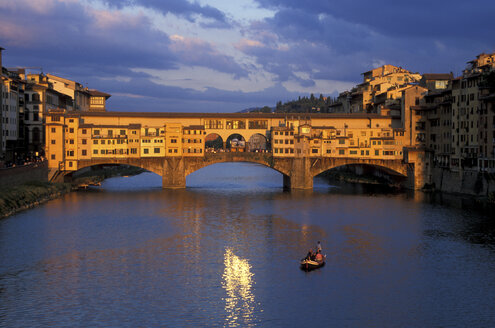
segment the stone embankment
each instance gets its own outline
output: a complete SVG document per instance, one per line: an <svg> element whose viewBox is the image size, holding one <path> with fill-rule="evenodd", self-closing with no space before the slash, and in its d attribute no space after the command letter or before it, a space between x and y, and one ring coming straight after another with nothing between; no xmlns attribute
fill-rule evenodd
<svg viewBox="0 0 495 328"><path fill-rule="evenodd" d="M104 179L117 176L134 175L144 172L144 170L139 168L125 166L102 168L87 171L72 179L72 183L51 183L47 182L47 169L46 162L42 162L34 165L5 169L0 169L0 218L4 218L26 209L31 208L50 200L58 198L71 191L93 185L99 185Z"/></svg>
<svg viewBox="0 0 495 328"><path fill-rule="evenodd" d="M23 184L0 188L0 218L6 217L26 209L28 209L50 200L57 198L71 191L71 184L64 184L66 183L57 184L45 182L38 182L34 181Z"/></svg>
<svg viewBox="0 0 495 328"><path fill-rule="evenodd" d="M438 168L434 168L432 172L430 189L436 191L448 193L472 196L478 198L482 201L486 201L490 203L495 203L495 174L486 172L472 171L454 172L446 169Z"/></svg>

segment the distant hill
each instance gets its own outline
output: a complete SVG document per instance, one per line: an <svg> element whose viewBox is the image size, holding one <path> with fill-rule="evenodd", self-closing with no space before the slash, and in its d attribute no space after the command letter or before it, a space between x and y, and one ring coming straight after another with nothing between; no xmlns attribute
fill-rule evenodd
<svg viewBox="0 0 495 328"><path fill-rule="evenodd" d="M296 100L294 100L284 103L279 101L274 109L268 106L251 108L240 111L239 113L257 113L255 112L269 113L273 112L278 113L328 113L330 105L336 102L336 98L328 97L324 97L321 93L318 98L311 94L310 97L300 97Z"/></svg>
<svg viewBox="0 0 495 328"><path fill-rule="evenodd" d="M258 112L265 113L270 113L274 111L274 109L268 106L265 106L261 108L259 107L255 107L242 110L237 113L260 113Z"/></svg>

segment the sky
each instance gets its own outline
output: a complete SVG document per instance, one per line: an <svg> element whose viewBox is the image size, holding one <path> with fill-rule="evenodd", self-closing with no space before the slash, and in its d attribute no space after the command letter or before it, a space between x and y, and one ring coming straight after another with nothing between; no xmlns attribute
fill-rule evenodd
<svg viewBox="0 0 495 328"><path fill-rule="evenodd" d="M362 78L361 73L384 64L392 64L419 73L453 73L457 76L477 54L495 52L495 2L491 0L455 0L417 1L376 0L92 0L0 0L0 47L4 48L3 67L41 67L43 72L74 80L90 88L110 93L112 97L107 101L107 110L115 111L172 112L235 112L248 108L268 106L310 95L335 96L359 83Z"/></svg>

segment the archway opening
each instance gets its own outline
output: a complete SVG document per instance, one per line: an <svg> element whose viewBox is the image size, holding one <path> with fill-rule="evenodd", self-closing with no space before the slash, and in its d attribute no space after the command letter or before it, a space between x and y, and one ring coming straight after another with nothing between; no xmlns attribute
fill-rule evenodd
<svg viewBox="0 0 495 328"><path fill-rule="evenodd" d="M365 164L348 164L341 166L335 167L325 171L316 176L317 178L325 181L331 184L354 183L360 184L390 186L394 188L401 189L407 181L407 177L399 173L385 167Z"/></svg>
<svg viewBox="0 0 495 328"><path fill-rule="evenodd" d="M209 152L214 153L225 150L224 149L224 142L222 138L219 134L213 133L206 135L205 142L205 152Z"/></svg>
<svg viewBox="0 0 495 328"><path fill-rule="evenodd" d="M246 142L243 136L239 134L232 134L227 138L226 143L226 149L231 152L245 152L246 150Z"/></svg>
<svg viewBox="0 0 495 328"><path fill-rule="evenodd" d="M249 152L266 152L270 150L269 144L266 137L264 135L257 133L258 134L253 134L250 138L248 142L248 146L247 147Z"/></svg>
<svg viewBox="0 0 495 328"><path fill-rule="evenodd" d="M140 167L123 164L98 164L96 165L88 166L67 174L65 175L64 180L84 189L89 186L99 186L106 179L118 177L133 177L145 173L153 173ZM153 174L159 177L159 175L154 173Z"/></svg>
<svg viewBox="0 0 495 328"><path fill-rule="evenodd" d="M186 180L186 184L187 188L191 188L209 189L222 191L229 190L229 192L241 191L244 192L248 190L259 192L267 192L280 191L283 187L283 174L276 170L268 166L253 162L218 162L201 168L187 175Z"/></svg>

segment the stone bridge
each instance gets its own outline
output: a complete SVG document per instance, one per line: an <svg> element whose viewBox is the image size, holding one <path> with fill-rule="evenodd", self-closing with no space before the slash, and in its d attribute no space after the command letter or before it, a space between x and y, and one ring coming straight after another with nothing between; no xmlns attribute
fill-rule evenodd
<svg viewBox="0 0 495 328"><path fill-rule="evenodd" d="M414 176L415 172L413 164L406 164L401 160L366 159L358 158L305 157L275 157L270 153L246 152L224 152L220 153L207 153L202 157L159 157L137 158L94 158L90 160L78 160L78 169L97 165L112 164L129 165L142 168L162 176L163 188L186 188L186 176L202 168L216 163L231 162L247 162L260 164L271 168L283 174L285 188L296 189L313 189L313 178L319 174L336 167L355 164L368 165L380 168L391 175L407 178L408 187L416 189Z"/></svg>

